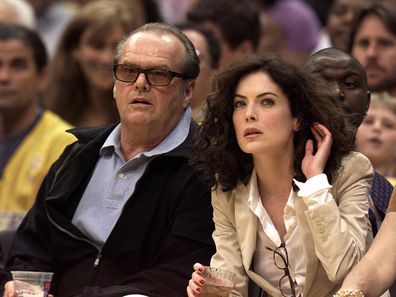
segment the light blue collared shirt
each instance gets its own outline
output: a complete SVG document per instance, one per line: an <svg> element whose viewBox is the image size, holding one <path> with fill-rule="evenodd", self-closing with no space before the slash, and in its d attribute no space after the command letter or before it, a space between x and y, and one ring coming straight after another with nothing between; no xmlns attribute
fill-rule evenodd
<svg viewBox="0 0 396 297"><path fill-rule="evenodd" d="M191 109L189 106L183 114L178 123L171 133L156 146L152 150L140 153L126 162L122 155L120 147L120 124L113 130L104 143L100 151L100 156L93 173L74 215L72 223L80 229L83 233L89 237L99 250L102 248L121 214L123 207L127 201L132 195L135 189L135 185L142 176L147 166L154 156L166 153L178 147L188 136L191 119Z"/></svg>

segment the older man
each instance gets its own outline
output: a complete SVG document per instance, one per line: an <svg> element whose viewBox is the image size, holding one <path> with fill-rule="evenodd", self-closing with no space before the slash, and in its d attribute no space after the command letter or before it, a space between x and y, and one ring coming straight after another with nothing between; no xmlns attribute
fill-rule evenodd
<svg viewBox="0 0 396 297"><path fill-rule="evenodd" d="M131 33L118 47L114 65L115 82L114 94L121 120L120 125L103 128L73 130L79 141L70 146L54 165L40 191L35 205L31 210L17 233L3 279L7 294L13 290L13 283L8 275L10 270L35 270L55 272L51 291L56 297L69 296L123 296L128 294L150 296L185 296L185 285L191 275L190 266L197 261L208 261L215 250L211 235L213 228L210 189L202 185L188 162L194 126L191 122L191 111L189 104L199 70L199 61L194 48L189 39L176 28L161 24L148 24Z"/></svg>

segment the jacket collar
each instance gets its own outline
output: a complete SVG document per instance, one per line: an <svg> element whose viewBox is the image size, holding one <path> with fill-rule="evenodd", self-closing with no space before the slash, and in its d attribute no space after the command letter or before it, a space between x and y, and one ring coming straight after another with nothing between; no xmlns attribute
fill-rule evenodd
<svg viewBox="0 0 396 297"><path fill-rule="evenodd" d="M67 130L67 131L75 136L80 144L85 144L92 143L103 144L107 138L113 130L118 124L111 124L113 125L99 127L89 128L75 128ZM172 156L177 156L187 158L191 158L192 141L198 130L198 125L193 121L191 121L189 134L183 143L174 149L163 155Z"/></svg>

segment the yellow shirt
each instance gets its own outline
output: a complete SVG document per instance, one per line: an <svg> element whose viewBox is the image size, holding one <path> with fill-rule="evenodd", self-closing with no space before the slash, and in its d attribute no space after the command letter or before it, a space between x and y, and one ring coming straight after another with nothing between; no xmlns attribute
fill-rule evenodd
<svg viewBox="0 0 396 297"><path fill-rule="evenodd" d="M71 134L64 131L72 127L50 111L45 111L36 125L24 139L9 160L4 168L3 175L0 180L0 230L7 228L19 223L20 217L31 207L35 200L39 188L51 165L60 155L66 146L77 139Z"/></svg>
<svg viewBox="0 0 396 297"><path fill-rule="evenodd" d="M396 177L388 176L386 176L386 178L392 185L394 188L396 185Z"/></svg>

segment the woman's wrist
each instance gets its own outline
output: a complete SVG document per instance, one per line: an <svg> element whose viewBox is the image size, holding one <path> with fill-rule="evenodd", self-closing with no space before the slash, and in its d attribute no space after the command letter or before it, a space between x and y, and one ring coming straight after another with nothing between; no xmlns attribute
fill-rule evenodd
<svg viewBox="0 0 396 297"><path fill-rule="evenodd" d="M364 297L364 295L362 291L357 289L342 289L338 291L333 297Z"/></svg>

